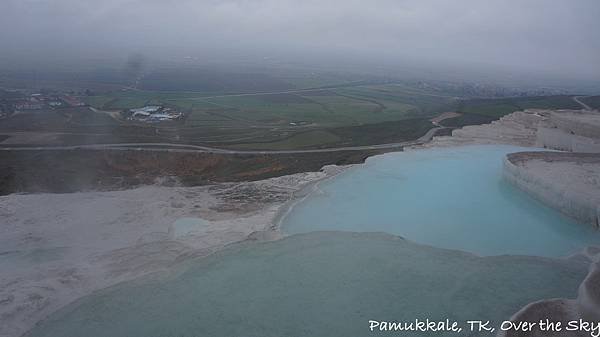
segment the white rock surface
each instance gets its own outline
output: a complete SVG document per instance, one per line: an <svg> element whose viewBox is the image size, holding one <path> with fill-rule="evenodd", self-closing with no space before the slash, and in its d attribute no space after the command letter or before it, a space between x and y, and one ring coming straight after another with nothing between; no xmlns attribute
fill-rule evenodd
<svg viewBox="0 0 600 337"><path fill-rule="evenodd" d="M314 182L336 173L335 169L322 172L303 173L254 182L183 188L151 186L122 191L61 194L14 194L0 197L0 337L18 337L39 321L59 308L94 291L150 273L162 270L188 258L207 255L231 243L248 239L272 239L278 236L272 225L281 207L293 198L294 193ZM188 217L202 219L202 225L175 234L173 224L179 219Z"/></svg>
<svg viewBox="0 0 600 337"><path fill-rule="evenodd" d="M576 219L581 222L588 223L596 227L600 226L600 155L591 155L549 152L528 152L508 155L504 162L504 167L503 171L505 179L547 204Z"/></svg>
<svg viewBox="0 0 600 337"><path fill-rule="evenodd" d="M523 111L517 111L489 124L468 126L453 131L451 136L434 137L433 141L425 145L426 147L439 146L453 146L467 144L503 144L533 147L538 147L577 152L600 152L600 113L593 111L563 110L550 110L531 109Z"/></svg>
<svg viewBox="0 0 600 337"><path fill-rule="evenodd" d="M526 332L518 331L501 331L496 335L499 337L519 337L523 336L534 337L576 337L591 336L590 331L577 330L573 331L567 331L564 329L570 321L577 321L582 320L586 322L593 322L597 325L600 320L600 247L590 247L573 258L584 258L590 261L590 270L587 276L579 287L577 299L550 299L538 301L527 305L512 316L509 320L516 323L521 322L540 322L540 320L548 320L554 322L561 322L564 330L558 331L542 331L538 328L534 328L533 331Z"/></svg>

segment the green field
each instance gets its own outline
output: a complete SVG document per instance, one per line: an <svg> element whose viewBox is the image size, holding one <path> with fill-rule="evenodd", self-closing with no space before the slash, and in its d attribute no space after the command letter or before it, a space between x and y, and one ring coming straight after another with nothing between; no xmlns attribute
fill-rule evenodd
<svg viewBox="0 0 600 337"><path fill-rule="evenodd" d="M86 102L97 109L108 111L117 111L152 104L163 104L175 107L186 113L186 118L179 125L166 127L156 124L156 134L164 139L175 139L182 142L203 144L229 148L267 150L299 149L374 144L385 142L395 142L417 138L433 127L428 119L441 112L452 110L458 101L453 97L443 96L394 84L383 85L359 84L308 90L293 90L285 92L265 94L250 94L210 95L204 93L182 92L119 91L85 98Z"/></svg>
<svg viewBox="0 0 600 337"><path fill-rule="evenodd" d="M488 99L470 100L459 103L458 111L464 113L474 113L491 117L499 117L514 111L536 108L545 109L579 109L582 107L572 99L572 96L561 96L522 97L516 98Z"/></svg>
<svg viewBox="0 0 600 337"><path fill-rule="evenodd" d="M109 62L92 66L63 64L36 73L34 77L27 71L7 69L0 78L0 88L30 88L31 93L38 90L60 94L68 93L81 99L98 110L64 108L18 114L1 120L0 131L41 131L58 133L65 144L113 142L162 142L194 144L235 149L279 150L336 147L390 143L416 139L433 127L429 119L444 112L462 112L461 116L443 121L444 126L453 127L490 122L514 111L532 108L581 109L571 96L522 97L527 91L482 83L470 83L459 81L404 79L392 74L366 73L341 67L336 69L288 64L214 64L164 63L151 65L140 74L124 73L122 65ZM146 105L162 105L182 111L185 117L179 120L149 123L121 118L120 112ZM0 90L0 102L18 98L13 91ZM581 98L591 106L600 108L600 96ZM507 98L481 98L502 96L518 96Z"/></svg>
<svg viewBox="0 0 600 337"><path fill-rule="evenodd" d="M155 104L172 106L187 114L184 120L170 123L150 124L139 122L113 120L114 124L123 124L112 132L120 133L119 139L197 144L235 149L277 150L319 148L390 143L416 139L433 127L429 119L443 112L450 111L462 112L462 116L442 122L446 126L453 127L490 122L514 111L532 108L580 109L579 105L569 96L517 97L489 99L471 99L455 97L455 93L438 89L398 83L375 84L371 83L350 83L345 85L335 85L311 89L297 89L268 93L246 94L219 94L203 92L119 90L99 95L83 97L89 105L104 111L118 111ZM91 127L110 124L110 115L104 114L98 118L81 114L71 118L69 122ZM134 128L139 128L144 136L140 138L130 132ZM586 98L591 103L595 103L594 98ZM128 131L120 132L125 127Z"/></svg>
<svg viewBox="0 0 600 337"><path fill-rule="evenodd" d="M454 97L436 95L414 89L409 90L402 86L390 84L391 85L364 85L306 91L301 90L284 93L249 95L208 96L202 93L129 91L109 93L104 95L87 97L86 102L96 108L106 110L123 110L150 104L167 104L175 106L188 113L188 126L201 126L203 122L220 121L222 126L245 124L246 125L268 125L279 126L294 123L317 125L323 127L336 127L369 124L416 118L425 118L450 109L456 101Z"/></svg>
<svg viewBox="0 0 600 337"><path fill-rule="evenodd" d="M564 95L558 96L520 97L513 98L487 99L481 99L463 100L459 102L456 111L462 113L462 116L444 121L443 125L451 127L458 127L476 124L488 123L510 113L517 111L536 108L541 109L581 109L581 106L573 100L572 96Z"/></svg>
<svg viewBox="0 0 600 337"><path fill-rule="evenodd" d="M600 96L588 96L590 97L586 97L580 98L580 100L589 106L594 109L600 110Z"/></svg>
<svg viewBox="0 0 600 337"><path fill-rule="evenodd" d="M314 130L312 131L303 132L292 134L290 137L275 141L269 142L244 143L238 144L235 148L243 149L264 150L275 150L298 149L312 148L325 147L329 147L339 142L341 138L326 130Z"/></svg>

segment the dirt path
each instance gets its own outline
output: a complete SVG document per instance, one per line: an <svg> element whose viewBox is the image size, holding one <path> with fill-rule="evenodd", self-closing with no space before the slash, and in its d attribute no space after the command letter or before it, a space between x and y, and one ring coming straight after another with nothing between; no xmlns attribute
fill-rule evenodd
<svg viewBox="0 0 600 337"><path fill-rule="evenodd" d="M589 96L574 96L573 99L575 102L582 106L584 110L589 110L587 111L595 110L588 105L581 101L580 98L584 98Z"/></svg>
<svg viewBox="0 0 600 337"><path fill-rule="evenodd" d="M462 115L461 113L453 112L445 112L429 120L433 123L432 124L438 127L442 127L443 126L439 123L442 122L444 120L461 116Z"/></svg>

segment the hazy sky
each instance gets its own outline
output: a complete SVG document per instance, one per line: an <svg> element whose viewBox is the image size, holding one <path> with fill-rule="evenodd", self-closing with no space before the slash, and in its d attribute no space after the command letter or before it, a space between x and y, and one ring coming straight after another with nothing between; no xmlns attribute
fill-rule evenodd
<svg viewBox="0 0 600 337"><path fill-rule="evenodd" d="M486 64L573 74L600 79L600 0L328 0L44 0L0 0L0 44L3 55L18 57L25 55L77 55L81 53L122 56L133 52L200 55L227 51L257 55L305 55L313 57L331 54L369 59L409 59L450 64Z"/></svg>

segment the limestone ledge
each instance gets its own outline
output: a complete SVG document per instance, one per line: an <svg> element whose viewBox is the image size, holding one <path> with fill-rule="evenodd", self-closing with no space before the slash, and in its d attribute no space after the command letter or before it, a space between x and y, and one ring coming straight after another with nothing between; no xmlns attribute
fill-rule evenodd
<svg viewBox="0 0 600 337"><path fill-rule="evenodd" d="M591 154L585 154L550 152L521 152L508 155L504 160L503 175L505 179L544 203L581 222L587 223L596 227L600 226L600 156Z"/></svg>

